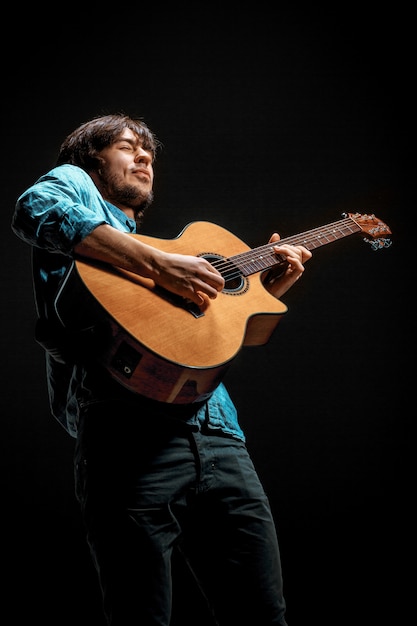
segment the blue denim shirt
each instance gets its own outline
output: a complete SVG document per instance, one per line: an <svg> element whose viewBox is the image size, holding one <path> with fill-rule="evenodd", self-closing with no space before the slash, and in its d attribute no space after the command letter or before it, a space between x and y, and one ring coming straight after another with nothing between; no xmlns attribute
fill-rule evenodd
<svg viewBox="0 0 417 626"><path fill-rule="evenodd" d="M62 279L73 260L73 248L100 224L108 224L121 231L133 233L137 230L135 221L130 219L119 209L104 200L89 175L79 167L66 164L55 168L40 178L18 198L12 222L12 229L17 236L32 246L37 252L33 258L34 289L39 316L49 319L52 315L53 300ZM46 352L47 378L49 397L52 414L72 436L76 438L79 412L86 397L91 401L99 401L106 398L104 386L90 385L90 372L84 367L70 362L62 363ZM220 383L207 401L188 422L198 428L204 423L210 428L218 430L241 441L245 441L245 437L239 424L235 407L224 385Z"/></svg>

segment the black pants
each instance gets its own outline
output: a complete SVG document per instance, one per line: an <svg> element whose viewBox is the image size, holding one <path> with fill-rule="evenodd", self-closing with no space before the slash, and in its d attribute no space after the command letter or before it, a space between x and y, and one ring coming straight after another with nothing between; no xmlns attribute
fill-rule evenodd
<svg viewBox="0 0 417 626"><path fill-rule="evenodd" d="M206 614L211 616L209 623L225 626L241 626L244 622L256 626L286 625L279 548L269 503L244 444L216 433L194 431L178 420L155 416L150 426L144 423L152 417L112 404L91 406L82 417L75 455L76 494L81 506L87 531L87 538L98 573L103 595L104 612L110 626L169 626L176 597L176 586L173 554L182 554L192 573L181 595L200 593L207 601ZM203 624L203 615L190 615L188 624Z"/></svg>

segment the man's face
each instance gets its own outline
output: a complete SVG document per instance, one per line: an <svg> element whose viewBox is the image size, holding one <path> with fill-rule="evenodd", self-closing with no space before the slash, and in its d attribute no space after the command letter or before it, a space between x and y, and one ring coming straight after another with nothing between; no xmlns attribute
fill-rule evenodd
<svg viewBox="0 0 417 626"><path fill-rule="evenodd" d="M101 162L99 169L91 174L92 178L105 199L121 209L131 217L135 217L150 204L153 198L153 154L143 149L136 135L129 129L125 129L119 139L110 146L102 150L99 155Z"/></svg>

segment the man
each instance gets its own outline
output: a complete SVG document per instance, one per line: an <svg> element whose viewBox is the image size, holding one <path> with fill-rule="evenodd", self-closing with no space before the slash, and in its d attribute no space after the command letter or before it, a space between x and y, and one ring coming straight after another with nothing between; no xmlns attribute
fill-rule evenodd
<svg viewBox="0 0 417 626"><path fill-rule="evenodd" d="M87 333L76 341L57 314L56 298L75 259L97 260L152 281L155 285L203 310L210 300L214 302L226 283L221 273L205 257L167 252L133 236L153 198L154 159L160 144L144 122L124 115L106 115L89 120L71 133L62 144L56 166L18 198L12 224L14 233L32 246L35 296L39 315L37 337L45 349L51 412L76 440L74 460L76 493L85 523L87 538L102 590L104 613L109 625L169 626L172 614L172 554L181 554L191 571L189 594L195 594L194 580L206 601L213 622L223 626L245 623L286 626L279 547L269 503L250 459L234 405L221 381L207 398L183 404L164 402L124 388L96 358L94 344ZM298 280L311 253L302 246L279 245L277 232L270 239L276 254L286 258L283 272L275 277L270 271L265 287L278 299Z"/></svg>

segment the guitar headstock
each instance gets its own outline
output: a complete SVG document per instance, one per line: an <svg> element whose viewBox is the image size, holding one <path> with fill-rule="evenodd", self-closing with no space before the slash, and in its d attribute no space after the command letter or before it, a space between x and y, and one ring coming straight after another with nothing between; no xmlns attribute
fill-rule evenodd
<svg viewBox="0 0 417 626"><path fill-rule="evenodd" d="M375 250L388 247L392 244L391 240L385 236L392 234L392 233L388 226L373 214L348 213L346 216L352 219L362 231L368 235L373 239L364 238L364 241L371 244L372 248Z"/></svg>

